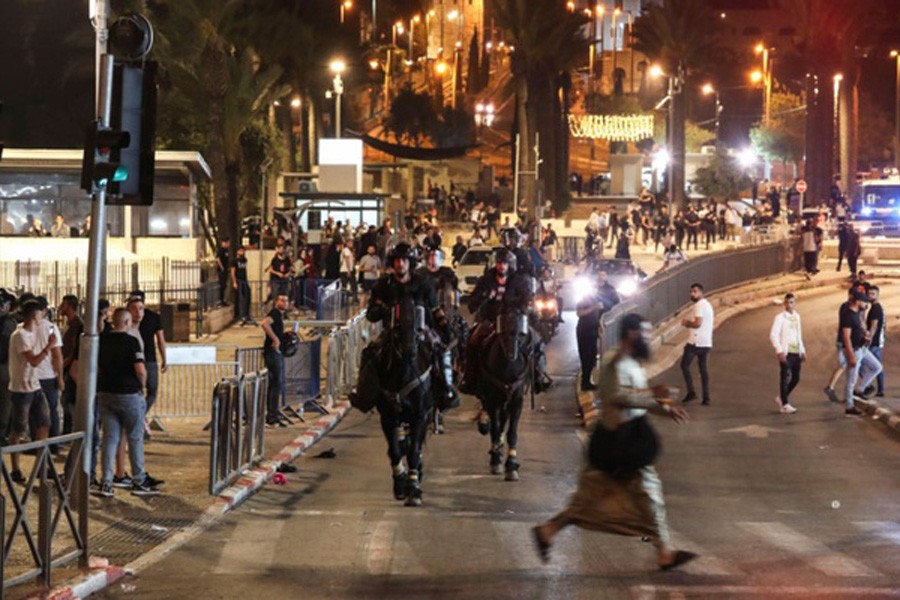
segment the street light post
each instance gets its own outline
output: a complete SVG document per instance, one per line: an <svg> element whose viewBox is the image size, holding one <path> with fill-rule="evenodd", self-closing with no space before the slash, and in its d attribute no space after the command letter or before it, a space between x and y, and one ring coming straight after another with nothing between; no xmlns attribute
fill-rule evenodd
<svg viewBox="0 0 900 600"><path fill-rule="evenodd" d="M342 0L340 4L340 22L343 24L345 21L345 11L349 10L353 7L352 0Z"/></svg>
<svg viewBox="0 0 900 600"><path fill-rule="evenodd" d="M720 145L720 115L722 108L720 101L720 95L718 90L710 83L706 83L701 89L702 93L706 95L714 94L715 100L715 146L718 151Z"/></svg>
<svg viewBox="0 0 900 600"><path fill-rule="evenodd" d="M613 43L612 47L613 65L612 75L613 79L613 89L615 89L617 65L617 47L618 41L617 18L621 13L621 9L615 8L613 12L612 21L612 25Z"/></svg>
<svg viewBox="0 0 900 600"><path fill-rule="evenodd" d="M895 96L895 119L894 152L894 167L900 175L900 51L896 50L892 50L889 55L896 60Z"/></svg>
<svg viewBox="0 0 900 600"><path fill-rule="evenodd" d="M341 139L341 96L343 93L343 83L341 75L346 70L346 63L341 59L334 59L330 65L330 69L334 75L333 82L333 92L335 96L335 138Z"/></svg>

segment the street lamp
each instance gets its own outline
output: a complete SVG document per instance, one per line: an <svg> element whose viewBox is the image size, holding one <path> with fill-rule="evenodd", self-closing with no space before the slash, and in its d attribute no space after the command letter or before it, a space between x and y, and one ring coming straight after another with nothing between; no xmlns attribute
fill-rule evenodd
<svg viewBox="0 0 900 600"><path fill-rule="evenodd" d="M408 59L413 62L414 58L413 53L414 51L414 39L415 25L422 21L420 15L415 15L410 21L409 42Z"/></svg>
<svg viewBox="0 0 900 600"><path fill-rule="evenodd" d="M301 101L300 97L293 97L290 103L291 107L296 109L300 107L301 105Z"/></svg>
<svg viewBox="0 0 900 600"><path fill-rule="evenodd" d="M393 46L397 47L397 40L398 36L404 34L404 27L402 21L397 21L392 28L392 42Z"/></svg>
<svg viewBox="0 0 900 600"><path fill-rule="evenodd" d="M890 57L895 59L896 63L895 96L895 126L894 149L894 165L895 169L900 175L900 51L895 49L890 51Z"/></svg>
<svg viewBox="0 0 900 600"><path fill-rule="evenodd" d="M340 22L343 24L345 21L345 12L350 10L353 6L352 0L342 0L340 4Z"/></svg>
<svg viewBox="0 0 900 600"><path fill-rule="evenodd" d="M755 84L761 82L763 78L763 73L759 70L753 70L749 75L751 81Z"/></svg>
<svg viewBox="0 0 900 600"><path fill-rule="evenodd" d="M751 73L751 78L754 83L758 83L763 80L764 88L764 92L763 123L769 123L771 108L771 96L773 80L774 60L770 53L773 49L761 42L754 47L754 53L762 56L762 70L759 77L755 78Z"/></svg>
<svg viewBox="0 0 900 600"><path fill-rule="evenodd" d="M474 116L476 125L481 130L486 126L491 128L495 114L495 105L491 102L486 103L478 102L475 107L475 116Z"/></svg>
<svg viewBox="0 0 900 600"><path fill-rule="evenodd" d="M707 83L702 86L701 91L704 95L714 95L715 99L715 146L718 151L719 145L720 114L722 109L718 90L710 83Z"/></svg>
<svg viewBox="0 0 900 600"><path fill-rule="evenodd" d="M341 75L346 69L346 63L341 59L334 59L329 66L331 71L334 75L333 82L333 92L335 96L335 129L336 133L335 137L339 139L341 136L341 96L343 92L343 84Z"/></svg>

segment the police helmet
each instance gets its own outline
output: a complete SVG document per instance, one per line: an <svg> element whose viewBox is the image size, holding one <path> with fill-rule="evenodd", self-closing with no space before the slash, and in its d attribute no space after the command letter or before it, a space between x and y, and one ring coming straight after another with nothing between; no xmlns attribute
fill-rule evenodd
<svg viewBox="0 0 900 600"><path fill-rule="evenodd" d="M417 255L411 244L404 241L394 246L388 256L389 266L393 267L395 259L405 259L409 261L409 268L411 272L415 267Z"/></svg>
<svg viewBox="0 0 900 600"><path fill-rule="evenodd" d="M508 265L510 273L515 271L517 266L517 259L515 253L506 248L502 248L496 252L495 264L504 263Z"/></svg>
<svg viewBox="0 0 900 600"><path fill-rule="evenodd" d="M299 343L300 341L298 335L292 331L289 331L284 334L281 345L281 350L284 357L293 357L297 352L299 348Z"/></svg>
<svg viewBox="0 0 900 600"><path fill-rule="evenodd" d="M500 236L502 245L509 249L513 249L519 247L521 236L518 230L514 228L506 228L501 231Z"/></svg>
<svg viewBox="0 0 900 600"><path fill-rule="evenodd" d="M433 255L435 258L435 267L439 268L443 267L445 259L445 253L439 248L430 246L426 246L424 253L424 258L426 262Z"/></svg>

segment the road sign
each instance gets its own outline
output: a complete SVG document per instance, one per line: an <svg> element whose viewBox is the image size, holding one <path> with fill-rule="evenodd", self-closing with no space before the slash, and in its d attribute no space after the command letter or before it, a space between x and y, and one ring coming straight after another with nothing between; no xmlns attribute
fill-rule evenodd
<svg viewBox="0 0 900 600"><path fill-rule="evenodd" d="M797 191L801 193L801 194L806 192L807 190L807 185L806 181L801 179L797 182L796 187Z"/></svg>

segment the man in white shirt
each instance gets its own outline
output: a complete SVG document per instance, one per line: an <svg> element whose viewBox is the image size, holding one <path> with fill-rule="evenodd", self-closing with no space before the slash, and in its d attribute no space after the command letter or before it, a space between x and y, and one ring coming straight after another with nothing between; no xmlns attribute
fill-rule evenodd
<svg viewBox="0 0 900 600"><path fill-rule="evenodd" d="M355 259L352 240L347 239L341 252L340 259L340 267L339 271L343 289L349 288L353 302L357 301L357 284L355 263Z"/></svg>
<svg viewBox="0 0 900 600"><path fill-rule="evenodd" d="M788 293L784 298L784 310L775 317L770 333L770 340L775 350L780 366L780 394L774 398L781 414L792 414L798 411L789 401L789 395L799 382L801 368L801 364L805 359L805 347L803 342L800 315L795 311L796 299L793 293Z"/></svg>
<svg viewBox="0 0 900 600"><path fill-rule="evenodd" d="M710 405L708 366L708 356L712 346L712 342L714 323L714 311L711 304L704 297L703 286L699 283L693 283L690 289L690 296L694 305L691 315L682 319L682 325L689 329L689 338L684 350L681 362L681 367L687 392L682 402L687 403L697 398L690 369L692 361L696 357L698 361L702 387L702 405Z"/></svg>
<svg viewBox="0 0 900 600"><path fill-rule="evenodd" d="M42 392L36 369L45 358L49 356L57 341L55 334L51 334L45 345L41 347L36 344L36 332L42 312L40 304L35 300L27 300L20 308L23 321L11 335L9 345L10 400L12 405L12 432L9 438L9 445L17 445L21 437L28 429L30 420L35 424L35 440L47 439L50 425L50 417L47 402ZM15 483L24 483L25 479L20 470L18 454L11 454L12 469L11 478Z"/></svg>
<svg viewBox="0 0 900 600"><path fill-rule="evenodd" d="M41 296L36 299L41 308L34 332L37 347L42 348L47 346L52 335L55 341L50 347L50 352L35 369L42 390L47 401L50 413L50 424L49 437L60 435L59 398L64 388L63 374L62 336L57 326L47 318L49 305L47 298ZM51 450L54 454L58 454L58 447L53 446Z"/></svg>

